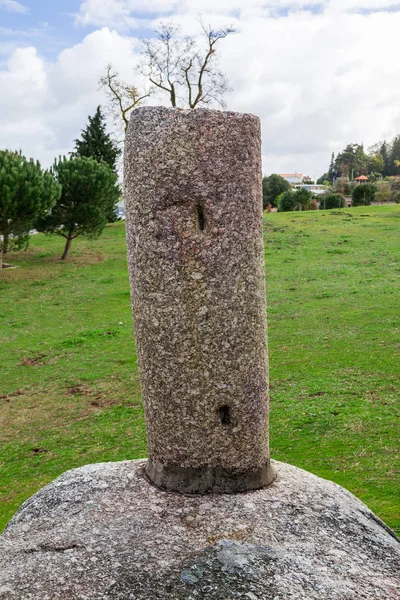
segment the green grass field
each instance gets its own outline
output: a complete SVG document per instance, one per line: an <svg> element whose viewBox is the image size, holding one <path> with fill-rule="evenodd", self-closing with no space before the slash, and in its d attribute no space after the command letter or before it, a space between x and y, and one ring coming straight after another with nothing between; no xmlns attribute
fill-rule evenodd
<svg viewBox="0 0 400 600"><path fill-rule="evenodd" d="M333 211L268 214L264 219L270 358L271 404L271 457L286 461L341 484L362 499L393 528L400 532L399 437L400 337L400 205ZM28 252L8 255L7 260L20 268L5 270L0 282L0 530L24 500L65 470L92 462L125 460L146 456L145 432L131 320L123 222L107 227L99 241L75 240L68 263L60 263L63 239L34 235Z"/></svg>

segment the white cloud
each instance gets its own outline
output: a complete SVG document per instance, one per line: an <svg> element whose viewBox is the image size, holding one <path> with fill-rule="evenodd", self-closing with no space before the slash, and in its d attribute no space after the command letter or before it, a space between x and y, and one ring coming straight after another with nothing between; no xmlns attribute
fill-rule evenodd
<svg viewBox="0 0 400 600"><path fill-rule="evenodd" d="M0 0L0 11L4 10L5 11L10 12L25 13L29 12L29 8L19 2L15 0Z"/></svg>
<svg viewBox="0 0 400 600"><path fill-rule="evenodd" d="M383 11L399 8L399 0L329 0L326 4L326 8L333 12L360 11Z"/></svg>
<svg viewBox="0 0 400 600"><path fill-rule="evenodd" d="M131 8L125 1L117 0L101 0L101 3L97 0L84 0L81 4L79 12L75 16L75 24L84 26L91 25L98 27L108 26L112 28L127 29L135 27L137 21L131 15Z"/></svg>
<svg viewBox="0 0 400 600"><path fill-rule="evenodd" d="M176 18L183 23L183 31L193 31L199 9L210 7L211 12L202 11L205 21L219 26L233 21L238 32L220 43L221 63L235 91L228 98L229 109L257 113L262 120L264 172L283 172L296 171L319 175L327 169L332 150L339 151L349 142L364 142L365 146L384 138L390 139L400 132L400 82L398 76L398 32L400 28L400 12L377 12L366 15L347 12L347 8L367 7L369 0L346 0L346 9L332 10L341 6L341 0L327 1L324 11L314 15L299 2L280 18L261 1L247 0L246 11L238 12L239 0L194 1L188 0L156 0L160 15L171 8L181 11ZM70 151L87 118L104 99L96 84L107 63L111 62L126 80L137 81L133 68L138 61L139 41L104 27L85 37L82 42L61 52L53 62L44 62L33 48L22 48L12 54L6 70L0 72L0 87L7 92L0 95L0 146L20 148L28 155L37 157L48 165L57 154ZM117 3L126 12L113 14L136 19L128 0ZM99 21L106 18L107 10L116 6L116 0L102 0L104 12L96 14ZM81 6L96 11L96 0L85 0ZM157 22L153 15L147 14L149 25ZM135 0L135 7L144 5L144 0Z"/></svg>
<svg viewBox="0 0 400 600"><path fill-rule="evenodd" d="M120 0L81 0L79 11L75 16L75 23L79 25L110 26L121 30L130 29L146 24L146 20L151 15L157 14L162 20L174 14L181 16L189 15L212 14L221 16L260 15L291 7L317 6L321 4L321 0L271 0L267 2L262 0L217 0L170 0ZM133 14L142 16L139 18L133 18Z"/></svg>
<svg viewBox="0 0 400 600"><path fill-rule="evenodd" d="M377 14L366 17L354 14L333 17L326 15L311 15L302 13L282 19L250 20L244 23L239 36L228 38L224 43L224 65L235 90L230 101L231 107L238 110L255 112L261 116L263 133L264 171L307 171L310 175L319 174L327 168L331 150L337 151L350 142L365 142L366 146L385 137L390 138L400 132L400 85L398 81L398 63L396 59L396 32L400 24L400 14Z"/></svg>
<svg viewBox="0 0 400 600"><path fill-rule="evenodd" d="M38 57L35 47L27 47L15 50L8 62L8 71L0 72L0 88L7 91L0 96L0 103L1 113L7 116L7 121L9 125L14 119L18 120L22 113L29 111L35 116L37 110L41 111L42 105L42 97L47 93L47 87L45 66L43 60Z"/></svg>
<svg viewBox="0 0 400 600"><path fill-rule="evenodd" d="M387 11L399 9L399 0L245 0L181 0L118 0L81 0L79 11L75 16L75 23L79 25L108 26L123 30L140 27L142 20L156 13L161 19L172 14L181 15L217 14L226 18L230 16L241 18L274 16L279 17L286 13L304 10L311 12L324 12L333 14L362 11ZM140 15L141 19L136 18Z"/></svg>
<svg viewBox="0 0 400 600"><path fill-rule="evenodd" d="M35 48L30 47L15 49L8 62L8 69L0 72L0 89L7 91L0 95L0 147L18 150L28 150L27 154L35 158L43 158L46 154L46 148L57 146L57 141L56 137L47 123L45 116L50 104L50 98L45 65L42 59L38 56Z"/></svg>
<svg viewBox="0 0 400 600"><path fill-rule="evenodd" d="M8 91L0 95L0 148L21 149L25 155L40 159L44 165L49 166L57 155L69 153L73 148L73 143L86 123L88 115L94 113L97 106L104 101L104 94L99 90L98 81L109 61L119 68L123 77L128 78L132 77L132 67L137 61L133 41L107 29L102 29L88 35L81 43L61 52L55 63L48 63L39 57L35 49L31 47L17 49L11 56L6 70L0 71L0 89Z"/></svg>

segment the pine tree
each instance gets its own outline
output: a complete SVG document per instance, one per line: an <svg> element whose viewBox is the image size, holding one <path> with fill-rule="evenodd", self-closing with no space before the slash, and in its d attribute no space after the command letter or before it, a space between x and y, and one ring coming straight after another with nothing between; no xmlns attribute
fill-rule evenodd
<svg viewBox="0 0 400 600"><path fill-rule="evenodd" d="M384 161L384 168L382 172L383 177L387 177L390 173L389 156L389 149L386 140L384 140L380 148L379 152L381 155Z"/></svg>
<svg viewBox="0 0 400 600"><path fill-rule="evenodd" d="M74 156L92 158L99 162L105 162L115 174L117 170L117 162L118 158L121 154L121 150L106 131L105 119L102 113L100 105L98 106L94 117L88 116L89 123L86 128L82 130L81 139L76 139Z"/></svg>
<svg viewBox="0 0 400 600"><path fill-rule="evenodd" d="M341 177L346 176L352 180L356 177L367 172L368 164L368 158L364 151L363 144L351 143L346 146L344 150L337 155L335 162L335 166L336 172L340 173Z"/></svg>
<svg viewBox="0 0 400 600"><path fill-rule="evenodd" d="M34 228L36 219L50 209L61 195L61 186L57 184L50 172L42 171L39 163L32 160L27 160L20 152L0 151L0 254L7 253L11 238L14 245L20 246L27 243L30 231ZM1 269L1 256L0 258L0 271Z"/></svg>
<svg viewBox="0 0 400 600"><path fill-rule="evenodd" d="M363 143L360 145L355 145L354 158L354 165L353 167L354 171L353 176L355 177L361 175L365 175L368 171L368 157L365 152Z"/></svg>
<svg viewBox="0 0 400 600"><path fill-rule="evenodd" d="M89 123L86 128L82 131L81 139L75 140L75 151L72 156L91 158L99 162L106 163L114 173L117 173L117 163L118 159L121 154L121 150L106 131L106 122L99 105L93 117L89 116ZM119 199L117 198L114 206L111 207L107 217L108 222L113 222L117 220L116 211L116 205Z"/></svg>
<svg viewBox="0 0 400 600"><path fill-rule="evenodd" d="M400 170L395 161L400 160L400 135L397 135L392 142L389 163L390 175L399 175Z"/></svg>
<svg viewBox="0 0 400 600"><path fill-rule="evenodd" d="M335 162L335 157L334 152L332 152L330 166L329 165L328 175L328 179L332 185L336 175Z"/></svg>
<svg viewBox="0 0 400 600"><path fill-rule="evenodd" d="M117 175L103 162L98 162L91 158L81 157L67 159L64 157L54 164L52 170L56 179L62 185L62 193L60 198L46 218L40 219L37 225L38 230L51 234L56 234L66 238L66 244L61 260L66 260L70 250L72 240L81 235L85 235L91 238L96 238L101 234L107 222L107 218L110 210L115 204L120 195L120 190L117 180Z"/></svg>

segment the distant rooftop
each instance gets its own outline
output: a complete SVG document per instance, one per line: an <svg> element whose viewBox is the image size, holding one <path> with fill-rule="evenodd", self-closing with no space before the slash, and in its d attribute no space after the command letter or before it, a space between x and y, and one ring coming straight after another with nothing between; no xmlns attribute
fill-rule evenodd
<svg viewBox="0 0 400 600"><path fill-rule="evenodd" d="M304 175L296 172L297 173L293 173L279 174L280 176L285 178L286 177L304 177Z"/></svg>
<svg viewBox="0 0 400 600"><path fill-rule="evenodd" d="M286 173L280 174L280 176L291 184L295 184L303 182L311 181L311 180L310 176L295 172L296 173Z"/></svg>

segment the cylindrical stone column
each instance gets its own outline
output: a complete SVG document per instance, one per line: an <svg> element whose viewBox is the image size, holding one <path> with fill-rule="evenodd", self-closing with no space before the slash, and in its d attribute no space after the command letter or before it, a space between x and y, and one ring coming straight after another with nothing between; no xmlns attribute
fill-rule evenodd
<svg viewBox="0 0 400 600"><path fill-rule="evenodd" d="M187 110L158 107L145 107L133 110L125 144L125 196L129 266L135 334L147 429L149 458L146 469L148 477L159 487L186 493L230 493L260 488L271 482L274 476L269 459L268 426L268 367L262 223L261 148L259 119L252 115L203 109Z"/></svg>

